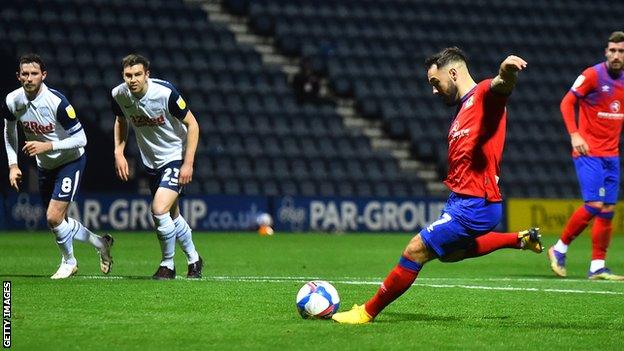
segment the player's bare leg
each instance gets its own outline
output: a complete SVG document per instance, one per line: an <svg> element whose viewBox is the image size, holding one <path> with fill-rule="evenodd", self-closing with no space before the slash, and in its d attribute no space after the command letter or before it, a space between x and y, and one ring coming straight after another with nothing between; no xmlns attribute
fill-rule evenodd
<svg viewBox="0 0 624 351"><path fill-rule="evenodd" d="M175 233L175 225L171 217L170 212L178 197L178 192L164 187L159 187L156 192L152 204L152 212L161 248L162 258L158 269L153 276L154 279L175 279L175 268L173 259L175 251L176 236Z"/></svg>

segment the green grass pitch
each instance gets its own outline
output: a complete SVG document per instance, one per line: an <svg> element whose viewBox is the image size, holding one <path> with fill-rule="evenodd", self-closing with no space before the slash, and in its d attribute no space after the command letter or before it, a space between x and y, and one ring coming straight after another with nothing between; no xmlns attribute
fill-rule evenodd
<svg viewBox="0 0 624 351"><path fill-rule="evenodd" d="M347 326L324 320L302 320L296 312L294 301L296 293L305 281L316 278L331 281L341 296L341 311L350 308L353 303L362 303L376 291L379 283L396 262L410 236L392 234L338 235L316 234L278 234L273 237L260 237L252 233L194 234L195 243L206 264L202 281L185 280L186 262L180 249L175 253L179 277L174 281L154 281L149 278L159 263L159 244L154 233L112 233L116 240L113 253L115 263L110 277L100 274L96 252L80 242L74 245L80 269L76 277L62 281L49 280L61 257L50 233L0 233L0 277L12 281L12 348L16 350L298 350L485 350L556 350L579 349L622 350L624 335L624 282L592 282L585 278L590 256L590 241L586 232L571 247L568 259L569 279L557 279L550 272L545 254L513 250L502 250L488 256L456 263L432 262L424 268L414 286L369 325ZM624 273L624 237L614 236L610 250L609 265L616 273ZM545 237L545 245L551 245L557 238Z"/></svg>

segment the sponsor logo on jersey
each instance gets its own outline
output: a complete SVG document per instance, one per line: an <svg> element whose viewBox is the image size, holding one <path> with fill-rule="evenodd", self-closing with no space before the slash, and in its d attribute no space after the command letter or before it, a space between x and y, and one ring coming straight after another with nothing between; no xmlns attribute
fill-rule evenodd
<svg viewBox="0 0 624 351"><path fill-rule="evenodd" d="M609 108L610 112L598 112L597 116L600 118L616 120L624 119L624 113L620 112L621 108L621 104L619 100L614 100L609 104Z"/></svg>
<svg viewBox="0 0 624 351"><path fill-rule="evenodd" d="M71 105L68 105L65 109L69 118L74 119L76 118L76 113L74 109Z"/></svg>
<svg viewBox="0 0 624 351"><path fill-rule="evenodd" d="M451 137L452 141L454 141L458 139L458 138L465 137L469 136L470 128L465 128L467 129L464 129L452 132Z"/></svg>
<svg viewBox="0 0 624 351"><path fill-rule="evenodd" d="M456 140L459 138L468 136L471 128L467 128L459 130L459 123L455 122L452 127L450 132L449 135L451 139L451 142Z"/></svg>
<svg viewBox="0 0 624 351"><path fill-rule="evenodd" d="M147 126L152 127L159 126L165 124L165 118L164 116L160 116L155 118L150 118L146 116L140 115L134 115L136 116L131 116L132 123L133 123L135 127L143 127Z"/></svg>
<svg viewBox="0 0 624 351"><path fill-rule="evenodd" d="M42 125L35 121L23 121L25 122L21 122L24 130L24 132L32 134L46 134L54 132L55 129L53 124L51 123L47 125Z"/></svg>
<svg viewBox="0 0 624 351"><path fill-rule="evenodd" d="M184 110L186 107L186 102L180 95L176 101L177 106L181 109L179 110Z"/></svg>

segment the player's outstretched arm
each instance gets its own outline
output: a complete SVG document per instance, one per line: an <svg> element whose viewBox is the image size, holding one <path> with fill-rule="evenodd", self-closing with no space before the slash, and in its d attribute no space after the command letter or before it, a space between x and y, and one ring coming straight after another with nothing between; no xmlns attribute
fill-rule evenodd
<svg viewBox="0 0 624 351"><path fill-rule="evenodd" d="M114 139L115 145L114 150L115 162L115 166L117 175L120 179L124 181L128 181L129 177L129 169L127 161L124 155L124 151L127 140L128 134L128 128L127 121L122 117L116 116L114 127Z"/></svg>
<svg viewBox="0 0 624 351"><path fill-rule="evenodd" d="M184 185L190 183L192 180L194 159L197 148L199 137L199 126L196 119L190 110L189 110L182 122L187 128L186 149L183 163L180 171L180 175L179 179L180 185Z"/></svg>
<svg viewBox="0 0 624 351"><path fill-rule="evenodd" d="M500 94L509 95L512 91L516 83L518 72L526 68L527 62L523 59L514 55L510 55L501 63L498 75L492 80L491 87L492 90Z"/></svg>

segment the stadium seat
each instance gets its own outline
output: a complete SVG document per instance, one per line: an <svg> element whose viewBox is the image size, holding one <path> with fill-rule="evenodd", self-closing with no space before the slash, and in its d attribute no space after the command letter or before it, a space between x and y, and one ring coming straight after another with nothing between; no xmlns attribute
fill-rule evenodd
<svg viewBox="0 0 624 351"><path fill-rule="evenodd" d="M265 65L253 46L238 41L226 25L211 20L196 2L98 0L86 7L84 0L70 1L4 2L0 14L0 37L21 52L38 51L49 63L48 83L66 94L95 131L88 130L90 146L110 144L111 114L108 99L111 88L122 82L119 65L122 57L134 50L152 58L152 76L170 80L180 89L200 124L201 135L195 171L202 180L193 191L235 192L238 183L239 193L281 194L287 187L271 185L278 179L292 181L287 188L309 195L325 193L388 194L395 196L417 196L426 194L426 186L416 178L412 184L393 158L389 160L370 147L370 140L344 125L333 104L321 103L298 106L286 74L276 67ZM425 57L451 42L464 48L471 59L472 74L479 79L493 75L505 51L523 53L530 62L508 104L508 138L503 162L513 170L503 172L505 190L528 195L578 197L575 173L569 157L569 141L558 110L558 101L584 66L600 59L599 39L589 34L568 35L585 18L601 18L587 23L601 33L618 27L621 9L601 3L588 6L579 0L559 4L537 3L530 17L526 15L526 7L499 0L486 3L383 1L328 1L324 2L224 0L223 8L234 16L246 18L253 32L273 40L279 51L295 61L303 55L311 57L315 71L323 75L335 95L352 98L359 116L381 123L388 138L410 140L414 157L435 167L441 176L446 170L446 136L453 111L434 99L421 63ZM228 183L211 180L214 176L237 179ZM90 148L90 159L97 159L98 149ZM532 174L522 171L521 165L531 165ZM434 21L449 24L431 30ZM99 186L85 184L85 190L100 190ZM129 145L129 152L137 156L136 146ZM455 27L470 27L468 31L456 32ZM187 67L202 73L200 80ZM533 188L522 188L532 182L538 184ZM352 186L343 186L345 180L352 180Z"/></svg>

